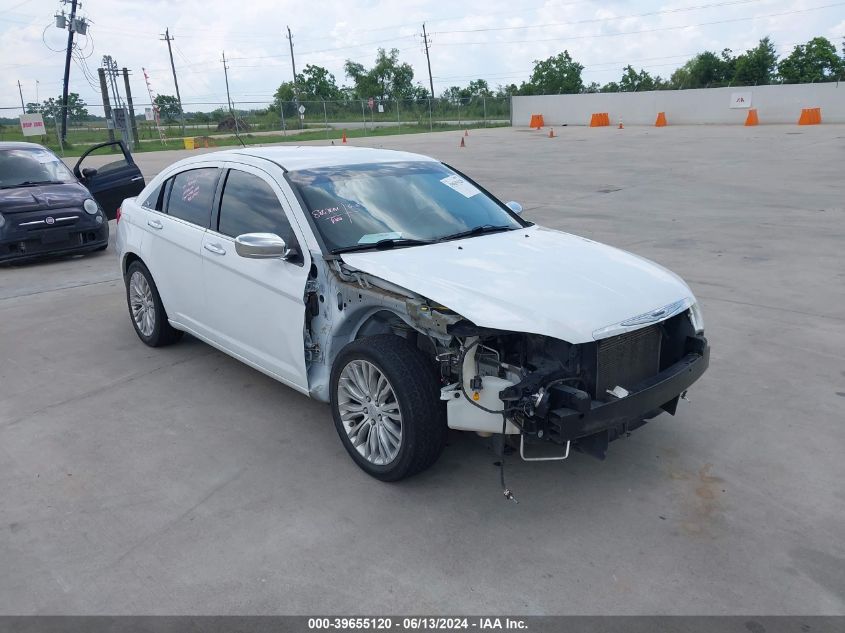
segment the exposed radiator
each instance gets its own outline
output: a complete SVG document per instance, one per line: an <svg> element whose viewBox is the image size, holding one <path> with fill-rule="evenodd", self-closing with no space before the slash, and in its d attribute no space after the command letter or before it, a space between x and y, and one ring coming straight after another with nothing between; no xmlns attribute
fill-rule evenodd
<svg viewBox="0 0 845 633"><path fill-rule="evenodd" d="M648 327L598 341L597 346L596 395L597 400L608 400L607 390L612 389L618 385L629 390L640 382L658 373L660 365L661 333L659 325L652 325Z"/></svg>

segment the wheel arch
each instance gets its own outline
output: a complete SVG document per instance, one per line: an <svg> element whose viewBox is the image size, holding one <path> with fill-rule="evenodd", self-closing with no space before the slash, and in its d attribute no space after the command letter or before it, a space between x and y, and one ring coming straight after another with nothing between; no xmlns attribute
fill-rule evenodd
<svg viewBox="0 0 845 633"><path fill-rule="evenodd" d="M121 271L124 277L125 277L131 264L136 261L139 261L146 266L146 265L140 256L136 253L130 251L125 253L121 265Z"/></svg>

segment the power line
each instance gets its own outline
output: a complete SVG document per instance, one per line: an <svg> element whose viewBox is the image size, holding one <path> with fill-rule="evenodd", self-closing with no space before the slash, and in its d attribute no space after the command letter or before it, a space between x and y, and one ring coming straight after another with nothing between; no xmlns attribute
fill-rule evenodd
<svg viewBox="0 0 845 633"><path fill-rule="evenodd" d="M523 40L499 40L464 42L441 42L440 46L461 46L470 45L475 46L493 44L498 45L514 43L559 42L570 40L622 36L684 29L692 27L708 26L774 17L778 17L827 9L845 5L845 1L831 4L776 13L764 14L692 24L679 25L612 33L606 33L579 35L551 38Z"/></svg>
<svg viewBox="0 0 845 633"><path fill-rule="evenodd" d="M594 23L608 22L610 21L686 12L727 6L742 5L760 2L765 0L728 0L722 2L654 11L637 14L586 19L567 22L557 22L507 27L491 27L444 31L438 31L437 34L454 34L484 32L495 32L566 26Z"/></svg>

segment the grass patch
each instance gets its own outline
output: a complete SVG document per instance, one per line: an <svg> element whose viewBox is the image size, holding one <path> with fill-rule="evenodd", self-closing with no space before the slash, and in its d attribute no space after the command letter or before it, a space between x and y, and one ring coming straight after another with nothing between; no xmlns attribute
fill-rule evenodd
<svg viewBox="0 0 845 633"><path fill-rule="evenodd" d="M375 137L434 132L445 132L488 127L507 127L505 123L491 123L487 125L452 125L435 123L431 128L426 124L405 124L401 126L379 127L372 129L351 129L346 131L348 139ZM316 130L285 134L281 132L270 134L265 133L260 135L249 133L241 134L240 137L245 145L257 145L279 143L296 143L319 140L341 142L343 129ZM55 138L43 142L34 136L30 141L43 144L59 155L66 157L80 156L93 144L107 140L102 138L82 141L74 138L72 143L66 143L62 153ZM133 153L139 153L183 149L184 145L181 138L169 139L165 145L159 140L144 140L137 145ZM240 146L240 141L234 136L208 135L209 146L217 147ZM205 135L197 135L198 147L204 147Z"/></svg>

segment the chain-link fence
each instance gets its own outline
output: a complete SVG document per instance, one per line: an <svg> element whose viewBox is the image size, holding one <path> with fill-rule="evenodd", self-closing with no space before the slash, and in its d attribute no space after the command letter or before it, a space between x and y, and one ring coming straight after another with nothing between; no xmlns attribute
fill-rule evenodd
<svg viewBox="0 0 845 633"><path fill-rule="evenodd" d="M510 125L510 98L479 97L459 100L434 99L414 100L369 100L266 102L206 103L183 103L184 116L176 110L160 111L158 122L144 117L153 104L134 103L135 125L131 135L135 151L182 148L186 138L190 144L202 146L238 144L238 135L245 143L268 143L292 140L340 139L345 131L348 138L403 133L426 132L505 125ZM123 137L105 117L102 104L88 104L88 117L69 116L66 141L60 144L56 117L44 116L47 136L24 138L16 120L21 108L0 108L0 140L28 140L41 143L67 154L79 154L89 146Z"/></svg>

